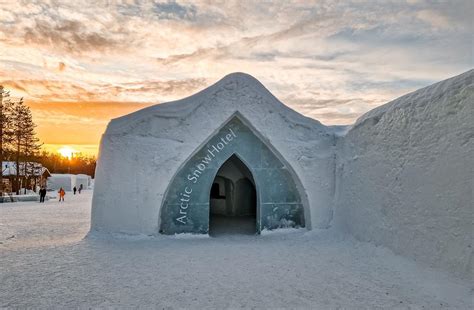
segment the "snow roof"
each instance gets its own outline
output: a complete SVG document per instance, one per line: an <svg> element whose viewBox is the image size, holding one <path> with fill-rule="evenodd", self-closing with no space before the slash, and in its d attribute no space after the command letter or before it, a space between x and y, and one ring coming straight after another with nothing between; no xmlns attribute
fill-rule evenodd
<svg viewBox="0 0 474 310"><path fill-rule="evenodd" d="M39 176L44 174L45 172L49 177L51 174L47 168L42 166L42 164L35 162L27 162L27 164L26 168L31 175ZM10 161L3 161L2 164L3 177L14 176L18 175L17 174L16 166L16 162ZM25 168L24 170L25 164L24 162L20 162L19 165L20 169L19 174L20 176L24 176Z"/></svg>
<svg viewBox="0 0 474 310"><path fill-rule="evenodd" d="M402 96L383 105L377 107L371 110L359 117L353 127L355 128L369 121L376 123L386 114L396 113L397 110L404 109L410 110L413 114L415 109L431 109L432 102L436 99L441 97L445 92L457 93L468 85L474 84L474 68L468 71L461 74L425 87Z"/></svg>
<svg viewBox="0 0 474 310"><path fill-rule="evenodd" d="M195 94L180 100L158 104L112 120L107 127L106 134L125 134L138 125L146 123L147 119L154 118L170 120L174 119L179 121L192 118L197 115L216 118L216 126L222 125L217 119L221 121L228 119L230 115L238 111L245 117L251 120L253 116L259 118L263 115L273 113L278 114L292 127L299 126L320 132L330 132L330 129L314 119L304 116L285 105L272 94L256 79L248 74L237 72L228 75L209 87ZM157 124L154 129L166 129ZM199 113L203 109L207 113ZM216 113L217 108L220 112Z"/></svg>

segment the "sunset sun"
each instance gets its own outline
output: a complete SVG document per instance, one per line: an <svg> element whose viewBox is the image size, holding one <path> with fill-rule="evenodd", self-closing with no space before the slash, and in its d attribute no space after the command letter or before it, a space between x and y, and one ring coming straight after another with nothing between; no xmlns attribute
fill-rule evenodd
<svg viewBox="0 0 474 310"><path fill-rule="evenodd" d="M67 146L61 147L63 148L58 149L58 151L63 157L67 157L67 158L71 159L74 153L76 153L77 152L73 149Z"/></svg>

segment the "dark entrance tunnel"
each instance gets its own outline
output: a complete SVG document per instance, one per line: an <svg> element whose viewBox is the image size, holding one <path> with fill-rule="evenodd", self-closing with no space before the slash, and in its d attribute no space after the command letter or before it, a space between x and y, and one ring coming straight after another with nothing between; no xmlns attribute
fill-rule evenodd
<svg viewBox="0 0 474 310"><path fill-rule="evenodd" d="M214 236L229 234L256 234L257 197L255 183L252 174L245 164L237 157L237 156L232 155L219 169L213 182L210 193L209 235Z"/></svg>

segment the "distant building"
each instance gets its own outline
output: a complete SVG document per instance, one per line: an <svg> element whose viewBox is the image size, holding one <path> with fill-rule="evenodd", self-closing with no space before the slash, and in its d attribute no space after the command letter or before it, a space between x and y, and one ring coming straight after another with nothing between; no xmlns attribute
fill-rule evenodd
<svg viewBox="0 0 474 310"><path fill-rule="evenodd" d="M19 189L26 189L36 191L38 186L46 186L47 178L51 176L51 174L47 168L43 167L40 163L34 162L23 162L19 163L19 169L18 173L19 179L18 186L15 181L17 174L17 167L15 162L7 161L2 163L2 181L4 185L4 192L15 192Z"/></svg>
<svg viewBox="0 0 474 310"><path fill-rule="evenodd" d="M70 174L59 174L53 173L48 179L47 184L47 188L53 190L58 190L62 188L66 191L72 191L75 186L78 190L81 185L84 190L91 186L91 177L87 175L83 174L76 174L78 175Z"/></svg>

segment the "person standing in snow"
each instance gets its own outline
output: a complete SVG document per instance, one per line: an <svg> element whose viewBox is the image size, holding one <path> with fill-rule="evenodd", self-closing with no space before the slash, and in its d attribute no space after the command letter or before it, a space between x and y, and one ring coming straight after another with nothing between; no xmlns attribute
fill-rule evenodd
<svg viewBox="0 0 474 310"><path fill-rule="evenodd" d="M80 195L83 188L83 184L80 184L79 189L79 193Z"/></svg>
<svg viewBox="0 0 474 310"><path fill-rule="evenodd" d="M40 203L44 203L46 194L46 188L43 186L42 186L39 192L40 196Z"/></svg>
<svg viewBox="0 0 474 310"><path fill-rule="evenodd" d="M59 199L60 203L61 201L65 202L64 201L65 192L63 188L61 187L58 193L59 193Z"/></svg>
<svg viewBox="0 0 474 310"><path fill-rule="evenodd" d="M73 191L74 196L75 195L77 190L76 186L74 186Z"/></svg>

